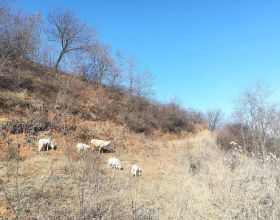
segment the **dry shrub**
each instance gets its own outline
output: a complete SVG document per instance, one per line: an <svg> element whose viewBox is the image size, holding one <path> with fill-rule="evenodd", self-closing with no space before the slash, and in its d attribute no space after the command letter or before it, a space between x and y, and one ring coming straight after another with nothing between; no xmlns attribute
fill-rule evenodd
<svg viewBox="0 0 280 220"><path fill-rule="evenodd" d="M192 124L189 120L188 117L187 112L181 109L178 105L174 103L171 103L166 105L160 106L158 112L155 116L157 120L157 125L158 123L160 128L161 127L163 131L169 132L173 132L177 133L183 130L186 130L191 131L192 129Z"/></svg>
<svg viewBox="0 0 280 220"><path fill-rule="evenodd" d="M15 120L10 120L12 121L8 121L5 125L2 126L2 130L3 129L9 133L14 134L16 134L23 133L24 129L24 125L23 122L22 122Z"/></svg>
<svg viewBox="0 0 280 220"><path fill-rule="evenodd" d="M142 220L151 219L149 220L155 219L159 219L158 215L158 211L157 209L152 202L146 202L142 204L138 207L134 207L134 205L133 200L131 205L132 211L132 219Z"/></svg>
<svg viewBox="0 0 280 220"><path fill-rule="evenodd" d="M92 133L91 130L85 127L78 127L75 133L75 135L76 139L81 141L88 142L88 139L89 141L92 137Z"/></svg>
<svg viewBox="0 0 280 220"><path fill-rule="evenodd" d="M96 96L96 103L91 107L91 111L99 118L104 119L109 119L119 123L125 124L132 132L149 134L157 129L167 132L178 133L184 130L184 131L193 132L195 128L196 124L204 124L201 113L192 110L186 111L177 104L173 103L167 104L161 104L147 98L138 96L130 96L124 89L118 88L110 88L97 89Z"/></svg>
<svg viewBox="0 0 280 220"><path fill-rule="evenodd" d="M219 135L218 142L221 146L223 148L227 150L229 142L233 141L248 153L256 154L260 154L263 159L268 154L272 153L276 155L280 155L279 146L279 129L280 111L279 104L271 101L271 92L266 86L259 84L253 88L244 90L238 98L235 104L235 108L233 113L232 122L226 125Z"/></svg>
<svg viewBox="0 0 280 220"><path fill-rule="evenodd" d="M169 103L171 104L156 106L155 115L156 121L160 128L165 131L178 133L184 130L185 131L190 132L194 132L195 126L197 124L202 124L203 122L202 118L200 113L195 111L185 111L187 110L181 108L178 104L174 103Z"/></svg>
<svg viewBox="0 0 280 220"><path fill-rule="evenodd" d="M235 153L237 152L231 152L227 154L226 154L224 158L223 164L227 167L229 167L231 171L233 171L238 168L239 164L240 166L240 161L239 156Z"/></svg>
<svg viewBox="0 0 280 220"><path fill-rule="evenodd" d="M189 171L190 173L195 175L196 174L200 171L201 166L201 162L199 158L191 158L190 160Z"/></svg>
<svg viewBox="0 0 280 220"><path fill-rule="evenodd" d="M156 129L155 121L152 114L152 110L151 106L149 102L143 98L137 97L130 97L127 101L127 107L128 107L127 111L124 115L123 113L123 118L127 127L131 130L137 133L147 133L151 132L155 127Z"/></svg>
<svg viewBox="0 0 280 220"><path fill-rule="evenodd" d="M96 118L113 120L117 121L119 117L120 114L122 114L121 111L125 111L125 109L118 103L114 101L110 101L105 99L100 100L100 98L98 104L91 107L91 111L98 117Z"/></svg>
<svg viewBox="0 0 280 220"><path fill-rule="evenodd" d="M196 124L202 124L203 122L198 113L196 114L192 111L187 111L183 109L178 105L174 103L166 104L157 104L146 100L141 98L134 98L129 103L129 110L125 117L125 121L127 126L133 131L138 132L149 133L155 129L159 129L165 132L180 133L181 131L194 132Z"/></svg>
<svg viewBox="0 0 280 220"><path fill-rule="evenodd" d="M31 103L27 100L20 97L14 96L0 96L0 106L4 107L2 108L7 108L11 109L15 107L19 107L24 109L31 108L33 107Z"/></svg>
<svg viewBox="0 0 280 220"><path fill-rule="evenodd" d="M19 120L11 120L7 121L4 125L0 126L2 127L2 129L11 134L18 134L23 133L25 132L27 134L36 134L41 131L44 131L50 129L51 125L51 124L48 119L47 115L43 114L39 112L34 115L31 116L27 121Z"/></svg>
<svg viewBox="0 0 280 220"><path fill-rule="evenodd" d="M25 127L26 133L31 134L36 134L41 131L45 131L51 128L51 123L49 121L47 116L45 115L40 115L40 114L32 118L26 123Z"/></svg>
<svg viewBox="0 0 280 220"><path fill-rule="evenodd" d="M240 127L241 126L243 126L239 124L227 124L222 130L218 132L217 138L217 142L221 149L226 150L232 150L234 146L229 143L231 142L235 142L239 145L242 145L243 143L242 138L243 138Z"/></svg>
<svg viewBox="0 0 280 220"><path fill-rule="evenodd" d="M132 131L136 132L137 133L149 133L152 129L152 125L151 127L150 120L149 121L147 117L144 117L147 115L143 115L143 113L131 112L125 118L125 123L128 128Z"/></svg>
<svg viewBox="0 0 280 220"><path fill-rule="evenodd" d="M217 137L217 142L221 149L226 150L233 150L233 148L237 146L231 145L230 142L235 142L238 146L242 146L242 149L246 152L251 154L252 153L256 154L260 153L264 153L260 149L255 146L254 138L251 130L246 126L241 124L235 123L228 123L224 128L219 131ZM267 137L266 141L265 148L267 152L275 153L279 155L278 149L274 147L278 141L276 137Z"/></svg>
<svg viewBox="0 0 280 220"><path fill-rule="evenodd" d="M4 75L0 75L0 90L3 91L7 90L9 91L13 91L15 88L15 78L17 78L13 75L13 71L11 71L11 72L7 70L4 72L8 73Z"/></svg>
<svg viewBox="0 0 280 220"><path fill-rule="evenodd" d="M171 132L179 133L180 131L185 130L190 132L194 130L193 124L186 119L186 117L178 115L172 114L172 112L170 112L170 114L158 118L159 122L160 120L160 125L164 131Z"/></svg>
<svg viewBox="0 0 280 220"><path fill-rule="evenodd" d="M90 112L91 111L81 108L74 107L70 108L70 113L74 115L75 116L77 116L84 120L92 120L94 118Z"/></svg>

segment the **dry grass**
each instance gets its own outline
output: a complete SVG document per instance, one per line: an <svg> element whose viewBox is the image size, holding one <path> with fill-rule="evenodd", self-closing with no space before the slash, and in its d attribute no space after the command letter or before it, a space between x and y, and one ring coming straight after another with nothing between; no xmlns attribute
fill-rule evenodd
<svg viewBox="0 0 280 220"><path fill-rule="evenodd" d="M277 162L267 162L263 164L257 160L238 153L225 153L216 147L214 135L208 132L204 132L186 139L168 141L163 139L151 140L144 140L151 146L145 149L143 139L139 136L129 136L129 131L126 136L133 144L135 150L119 149L114 153L110 154L99 155L95 152L78 155L75 149L74 141L69 137L59 137L54 135L54 140L59 146L58 150L38 153L37 148L21 145L20 152L25 159L17 161L16 160L4 161L0 163L0 175L2 182L0 216L17 216L23 218L39 217L68 219L75 218L86 219L99 216L105 219L246 219L279 219L279 186L280 174ZM121 171L108 170L106 165L107 159L112 156L116 156L123 161L125 170ZM130 166L133 162L139 164L143 170L143 177L133 178L130 173ZM236 165L232 167L232 157ZM108 128L105 123L102 129ZM1 143L1 148L6 147ZM102 133L101 125L99 132ZM18 175L16 172L18 165Z"/></svg>

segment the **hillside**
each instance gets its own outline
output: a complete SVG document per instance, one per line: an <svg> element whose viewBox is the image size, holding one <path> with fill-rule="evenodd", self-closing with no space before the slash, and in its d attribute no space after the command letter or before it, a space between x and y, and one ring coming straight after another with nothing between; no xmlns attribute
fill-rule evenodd
<svg viewBox="0 0 280 220"><path fill-rule="evenodd" d="M274 61L274 54L267 44L263 56L249 54L268 41L255 31L261 30L260 22L269 27L265 33L276 30L271 23L258 13L256 22L250 18L249 34L244 34L244 28L240 26L240 15L246 26L246 16L254 18L254 13L277 7L264 7L259 4L246 5L206 4L187 1L181 4L164 4L145 2L122 4L118 2L89 1L77 2L38 1L26 4L22 1L0 0L0 219L45 219L118 220L253 219L280 219L280 105L272 91L263 81L252 87L245 88L260 76L269 77L274 86L277 81L275 73L267 70L277 70L277 66L270 62L258 62L259 57ZM183 107L175 100L166 100L174 94L185 103L198 107L205 112ZM229 38L222 33L228 33L230 26L237 37ZM249 35L255 40L245 47L243 43ZM157 101L154 89L158 91L164 102ZM233 106L228 102L236 96ZM236 14L228 10L238 9Z"/></svg>
<svg viewBox="0 0 280 220"><path fill-rule="evenodd" d="M111 88L104 86L96 86L90 82L79 77L53 70L34 63L26 63L19 68L12 67L0 76L0 114L1 136L0 142L1 162L0 168L1 186L5 195L0 202L6 205L0 208L0 216L9 213L15 214L16 200L24 198L16 198L15 190L25 194L28 190L26 184L38 187L41 183L27 181L45 178L48 172L54 173L59 172L65 179L70 174L68 169L73 169L78 163L86 163L89 159L98 173L105 178L104 168L108 157L115 156L125 161L127 168L122 176L130 176L129 167L131 163L140 163L145 170L144 158L150 158L159 145L152 143L158 139L173 139L188 135L189 131L195 132L203 127L190 115L189 127L178 132L175 123L175 131L162 129L152 115L165 111L165 105L154 104L140 97L130 97L123 88ZM78 142L87 143L93 138L97 138L105 140L113 140L113 144L108 148L104 155L98 155L98 151L93 151L88 155L82 155L78 154L75 147ZM58 148L56 151L43 152L38 154L37 140L41 138L51 138ZM29 216L22 206L19 215ZM155 109L146 112L146 106ZM172 110L169 115L177 112ZM20 190L18 184L23 186ZM124 116L130 116L129 120ZM14 173L16 167L18 173ZM46 204L47 200L42 202Z"/></svg>
<svg viewBox="0 0 280 220"><path fill-rule="evenodd" d="M33 64L22 69L11 71L5 75L1 75L1 112L0 116L1 128L0 150L1 154L0 171L0 216L4 218L35 219L93 219L201 219L210 218L217 219L270 218L278 218L279 206L278 162L268 161L262 163L241 153L233 151L224 152L216 145L216 134L203 130L203 126L196 124L196 133L191 134L187 130L173 133L155 126L150 133L137 133L126 124L122 114L116 114L117 108L112 112L109 106L117 106L120 112L130 108L127 95L124 91L105 87L97 87L82 79ZM78 142L88 143L92 137L114 141L103 155L93 150L83 153L78 153L75 147ZM37 139L49 136L57 146L57 150L38 152ZM122 162L125 170L117 171L107 169L107 160L111 157L118 157ZM140 164L144 175L136 178L131 176L130 169L131 164Z"/></svg>
<svg viewBox="0 0 280 220"><path fill-rule="evenodd" d="M49 119L61 116L61 114L76 120L97 121L108 120L120 125L125 126L133 132L149 134L157 131L162 133L171 132L178 132L182 131L195 132L198 125L204 123L199 113L192 111L187 111L172 103L166 105L157 103L141 96L131 95L124 89L120 87L98 86L78 75L67 74L50 69L34 63L27 63L19 69L13 68L8 70L1 75L1 90L0 109L4 115L9 114L12 116L27 118L36 113L42 112L47 113Z"/></svg>
<svg viewBox="0 0 280 220"><path fill-rule="evenodd" d="M97 138L106 140L114 140L114 147L119 149L126 148L130 150L137 149L142 145L138 139L144 138L148 135L152 137L166 134L168 131L161 128L159 122L157 125L156 118L151 115L157 115L165 107L162 105L156 106L152 103L140 97L129 96L124 89L118 88L109 88L105 86L96 86L90 82L79 77L49 69L33 63L28 63L19 70L17 68L11 69L4 74L0 76L0 100L1 124L2 136L8 140L11 135L22 135L25 140L23 145L27 144L32 146L36 145L38 138L45 136L64 136L74 141L72 143L83 142L88 143L90 139ZM195 132L194 128L199 126L190 116L189 127L190 131ZM147 107L155 109L146 112ZM182 135L184 131L182 126ZM176 113L175 111L170 114Z"/></svg>
<svg viewBox="0 0 280 220"><path fill-rule="evenodd" d="M129 97L124 90L102 86L98 87L83 79L30 63L23 68L12 70L1 76L1 112L0 116L1 128L0 150L1 154L0 169L0 216L4 218L35 219L146 219L211 219L279 218L279 170L278 161L267 161L263 163L245 154L233 151L223 151L216 145L216 134L205 129L189 115L190 121L195 128L191 133L187 130L165 130L156 123L145 132L131 128L121 112L127 114L127 109L132 109L128 101ZM90 138L110 139L114 142L103 155L94 150L82 153L78 153L75 147L78 142L89 143ZM38 152L37 139L49 136L57 146L57 150ZM111 157L118 157L122 162L125 169L120 171L107 169L107 160ZM136 178L131 175L129 167L133 164L141 165L143 175ZM166 106L156 104L158 113ZM141 99L142 106L147 105L148 101ZM112 110L108 106L117 107ZM142 113L146 113L142 107Z"/></svg>

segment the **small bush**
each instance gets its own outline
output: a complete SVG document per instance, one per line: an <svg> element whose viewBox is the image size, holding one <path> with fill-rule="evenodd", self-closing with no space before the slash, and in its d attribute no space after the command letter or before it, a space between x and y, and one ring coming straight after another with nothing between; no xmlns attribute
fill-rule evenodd
<svg viewBox="0 0 280 220"><path fill-rule="evenodd" d="M35 134L41 131L44 131L49 129L51 125L46 116L38 117L37 115L36 117L30 118L27 122L16 120L11 120L6 123L7 124L2 125L2 129L9 133L14 134L18 134L26 132L26 133L31 134Z"/></svg>
<svg viewBox="0 0 280 220"><path fill-rule="evenodd" d="M3 124L2 129L5 129L8 133L15 134L19 134L24 132L25 126L23 122L16 120L10 120L12 121L8 121L4 126Z"/></svg>
<svg viewBox="0 0 280 220"><path fill-rule="evenodd" d="M6 107L11 108L17 106L21 107L22 108L28 108L32 106L30 102L27 100L22 99L18 97L11 97L9 98L8 98L4 100L5 104Z"/></svg>
<svg viewBox="0 0 280 220"><path fill-rule="evenodd" d="M244 142L242 140L241 125L239 124L228 124L218 133L217 138L217 142L221 149L228 151L228 150L232 150L232 149L234 146L229 143L233 141L235 142L239 145L242 145L240 144ZM249 145L247 150L250 150ZM244 130L246 129L244 126Z"/></svg>
<svg viewBox="0 0 280 220"><path fill-rule="evenodd" d="M152 204L146 203L147 204L143 204L140 208L135 211L134 212L134 217L133 219L145 220L148 219L152 220L154 219L158 219L158 215L159 215L158 211Z"/></svg>
<svg viewBox="0 0 280 220"><path fill-rule="evenodd" d="M80 116L81 119L88 120L92 120L93 118L89 111L86 110L82 108L73 108L72 107L71 112L73 115L77 115Z"/></svg>
<svg viewBox="0 0 280 220"><path fill-rule="evenodd" d="M184 130L189 132L193 132L194 130L194 126L196 123L196 115L195 117L188 112L183 109L181 109L178 105L174 103L169 103L171 104L159 106L155 107L158 109L155 112L155 116L158 126L163 130L167 132L178 133Z"/></svg>
<svg viewBox="0 0 280 220"><path fill-rule="evenodd" d="M199 172L201 168L201 163L199 159L197 158L191 158L189 166L189 172L194 175L198 173L199 173Z"/></svg>
<svg viewBox="0 0 280 220"><path fill-rule="evenodd" d="M237 155L231 153L227 155L224 160L224 165L230 168L231 171L233 171L237 168L240 163L240 161Z"/></svg>
<svg viewBox="0 0 280 220"><path fill-rule="evenodd" d="M81 128L79 127L76 131L75 136L77 137L75 138L81 141L87 141L92 138L92 134L88 128L82 127Z"/></svg>
<svg viewBox="0 0 280 220"><path fill-rule="evenodd" d="M186 127L185 124L184 119L179 117L173 116L169 116L169 117L162 121L161 126L165 131L178 133L179 132ZM189 124L188 126L188 130L192 130L192 128Z"/></svg>
<svg viewBox="0 0 280 220"><path fill-rule="evenodd" d="M25 129L27 133L35 134L41 131L44 131L49 129L51 125L51 124L46 116L41 116L43 117L36 117L28 121L25 126Z"/></svg>
<svg viewBox="0 0 280 220"><path fill-rule="evenodd" d="M148 121L144 119L146 118L141 115L137 116L135 112L131 113L125 117L125 123L128 128L132 131L136 132L137 133L146 133L150 132L151 128Z"/></svg>

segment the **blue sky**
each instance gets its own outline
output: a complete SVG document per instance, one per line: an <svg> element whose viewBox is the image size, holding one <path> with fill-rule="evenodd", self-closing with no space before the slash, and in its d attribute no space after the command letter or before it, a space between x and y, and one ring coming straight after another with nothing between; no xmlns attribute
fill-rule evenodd
<svg viewBox="0 0 280 220"><path fill-rule="evenodd" d="M15 0L15 7L27 12L39 11L44 14L49 10L57 8L67 8L75 11L80 18L95 28L104 42L111 44L113 49L119 49L128 54L136 56L142 68L147 67L154 75L154 89L159 100L164 101L175 99L185 107L190 107L204 111L209 108L222 108L227 114L231 111L234 99L238 96L242 88L250 87L259 82L265 81L274 91L274 99L279 102L280 94L279 87L280 79L280 1L276 0L180 0L143 0L139 1L133 0L82 0L78 1L70 0Z"/></svg>

